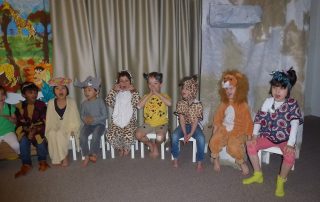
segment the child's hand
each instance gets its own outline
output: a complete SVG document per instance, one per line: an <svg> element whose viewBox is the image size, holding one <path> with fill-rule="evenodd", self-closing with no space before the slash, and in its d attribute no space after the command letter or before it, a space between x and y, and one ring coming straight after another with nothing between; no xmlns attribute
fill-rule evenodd
<svg viewBox="0 0 320 202"><path fill-rule="evenodd" d="M133 85L132 84L130 85L128 90L130 91L134 91L135 89Z"/></svg>
<svg viewBox="0 0 320 202"><path fill-rule="evenodd" d="M91 116L88 116L84 117L84 120L85 124L92 124L94 120L95 119Z"/></svg>
<svg viewBox="0 0 320 202"><path fill-rule="evenodd" d="M8 119L10 121L13 123L16 123L16 117L9 116Z"/></svg>
<svg viewBox="0 0 320 202"><path fill-rule="evenodd" d="M248 139L246 143L246 145L253 145L251 144L256 145L256 136L252 135L251 139Z"/></svg>
<svg viewBox="0 0 320 202"><path fill-rule="evenodd" d="M184 142L185 144L189 142L189 140L192 136L192 134L187 134L189 135L185 135L184 138Z"/></svg>
<svg viewBox="0 0 320 202"><path fill-rule="evenodd" d="M37 132L36 128L31 126L29 130L28 137L28 139L32 139L32 138L36 133Z"/></svg>
<svg viewBox="0 0 320 202"><path fill-rule="evenodd" d="M3 115L0 116L14 123L16 122L16 120L15 116Z"/></svg>
<svg viewBox="0 0 320 202"><path fill-rule="evenodd" d="M285 153L291 154L295 152L295 148L293 146L287 145L284 147L284 152L287 152Z"/></svg>
<svg viewBox="0 0 320 202"><path fill-rule="evenodd" d="M113 87L113 90L118 91L122 90L121 89L119 84L115 84Z"/></svg>

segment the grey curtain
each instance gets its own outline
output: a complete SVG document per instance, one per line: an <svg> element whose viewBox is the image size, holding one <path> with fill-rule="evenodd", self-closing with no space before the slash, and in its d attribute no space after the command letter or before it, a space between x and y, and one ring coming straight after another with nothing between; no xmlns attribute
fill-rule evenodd
<svg viewBox="0 0 320 202"><path fill-rule="evenodd" d="M102 81L102 89L101 96L105 96L114 83L118 70L127 69L132 73L135 85L141 96L148 91L146 82L141 75L145 72L158 71L164 74L163 91L169 94L173 99L174 106L169 110L172 112L179 97L178 82L183 76L191 75L200 73L201 39L201 1L197 0L66 0L51 0L51 15L53 35L53 54L54 76L65 76L82 80L89 75L101 77ZM82 91L70 87L70 94L80 103L83 98Z"/></svg>

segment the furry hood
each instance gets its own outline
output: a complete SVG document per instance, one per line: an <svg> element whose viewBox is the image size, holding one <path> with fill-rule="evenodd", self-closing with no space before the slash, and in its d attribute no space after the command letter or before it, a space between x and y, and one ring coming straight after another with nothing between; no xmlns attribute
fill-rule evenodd
<svg viewBox="0 0 320 202"><path fill-rule="evenodd" d="M221 100L221 102L226 103L230 102L229 101L224 88L225 88L229 85L232 85L236 87L236 90L234 98L234 103L241 104L239 103L247 102L247 97L249 89L249 86L247 77L243 74L237 70L227 70L223 73L219 83L220 84L219 88L219 92Z"/></svg>

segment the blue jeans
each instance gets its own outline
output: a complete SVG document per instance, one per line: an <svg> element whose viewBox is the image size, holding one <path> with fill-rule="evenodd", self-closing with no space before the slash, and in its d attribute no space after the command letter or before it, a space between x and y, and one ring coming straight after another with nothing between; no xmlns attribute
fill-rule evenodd
<svg viewBox="0 0 320 202"><path fill-rule="evenodd" d="M81 130L80 135L80 144L83 156L86 156L94 154L96 155L99 153L100 147L100 140L102 135L104 135L105 129L105 125L101 124L95 125L87 125L85 124ZM90 144L90 150L89 152L88 137L91 133L92 134L92 138Z"/></svg>
<svg viewBox="0 0 320 202"><path fill-rule="evenodd" d="M32 164L31 157L31 144L32 142L25 136L23 136L20 141L19 143L20 145L20 157L22 161L22 164L26 164L30 165ZM48 153L47 147L47 143L45 140L40 144L35 143L34 146L35 146L37 151L38 161L45 161Z"/></svg>
<svg viewBox="0 0 320 202"><path fill-rule="evenodd" d="M198 161L202 161L204 158L205 138L204 135L201 129L198 125L192 137L196 140L197 149L196 160ZM179 139L183 137L183 134L182 130L180 126L178 126L174 131L172 135L172 145L171 152L174 158L177 159L179 155ZM191 124L186 124L186 132L188 133L190 132L192 127Z"/></svg>

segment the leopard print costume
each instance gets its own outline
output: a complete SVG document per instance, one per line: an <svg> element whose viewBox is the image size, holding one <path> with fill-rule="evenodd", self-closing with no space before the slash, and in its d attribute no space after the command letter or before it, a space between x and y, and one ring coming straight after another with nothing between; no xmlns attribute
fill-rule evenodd
<svg viewBox="0 0 320 202"><path fill-rule="evenodd" d="M181 101L178 101L175 114L177 115L179 114L184 115L186 124L191 124L196 121L204 119L203 118L203 107L200 101L196 100L194 100L190 105L187 101L183 100L179 100Z"/></svg>
<svg viewBox="0 0 320 202"><path fill-rule="evenodd" d="M128 125L123 128L120 127L114 124L113 119L112 120L111 125L108 129L107 136L107 141L116 149L125 149L130 150L130 146L134 143L135 139L135 133L137 126L137 109L136 107L140 99L138 92L134 91L135 92L131 92L132 96L131 103L133 107L133 114ZM115 102L117 93L118 92L112 89L107 96L105 100L106 100L107 105L113 108L115 106Z"/></svg>
<svg viewBox="0 0 320 202"><path fill-rule="evenodd" d="M196 121L204 119L203 118L203 107L200 101L199 102L196 98L198 90L198 84L196 75L191 77L185 77L179 85L186 89L189 93L189 95L184 97L183 98L182 100L178 101L175 114L177 115L179 114L184 115L186 125L187 124L191 124ZM189 101L192 101L190 105Z"/></svg>

